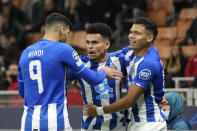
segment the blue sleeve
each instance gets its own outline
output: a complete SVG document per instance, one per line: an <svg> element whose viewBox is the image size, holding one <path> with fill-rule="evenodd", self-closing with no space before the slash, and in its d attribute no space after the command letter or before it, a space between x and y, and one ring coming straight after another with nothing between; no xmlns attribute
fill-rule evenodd
<svg viewBox="0 0 197 131"><path fill-rule="evenodd" d="M132 50L131 49L130 46L126 46L126 47L122 49L112 53L121 53L125 55L129 52L128 51Z"/></svg>
<svg viewBox="0 0 197 131"><path fill-rule="evenodd" d="M149 87L149 86L153 79L157 74L158 72L159 74L159 68L158 64L148 61L143 61L142 64L141 62L137 68L137 71L136 76L132 79L131 83L133 83L143 88L145 88Z"/></svg>
<svg viewBox="0 0 197 131"><path fill-rule="evenodd" d="M125 55L122 54L122 52L119 56L119 60L121 65L121 72L125 75L127 75L126 66Z"/></svg>
<svg viewBox="0 0 197 131"><path fill-rule="evenodd" d="M58 54L59 52L59 59L75 72L81 72L83 69L84 71L85 65L81 60L77 52L70 46L65 44L66 45L62 45L60 48Z"/></svg>
<svg viewBox="0 0 197 131"><path fill-rule="evenodd" d="M18 90L19 94L23 99L24 97L24 84L21 70L21 61L19 61L18 75Z"/></svg>
<svg viewBox="0 0 197 131"><path fill-rule="evenodd" d="M75 74L71 68L68 68L67 75L67 81L73 81L75 78L76 80L75 75Z"/></svg>
<svg viewBox="0 0 197 131"><path fill-rule="evenodd" d="M86 67L82 72L76 74L77 76L78 77L84 79L88 84L93 85L97 85L103 81L106 77L106 74L104 70L100 70L99 72L96 72Z"/></svg>

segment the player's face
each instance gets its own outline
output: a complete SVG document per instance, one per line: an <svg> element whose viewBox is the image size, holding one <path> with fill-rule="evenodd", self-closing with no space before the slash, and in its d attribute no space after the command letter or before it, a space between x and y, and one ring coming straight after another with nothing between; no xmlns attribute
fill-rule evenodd
<svg viewBox="0 0 197 131"><path fill-rule="evenodd" d="M134 51L138 51L146 47L147 47L148 43L152 41L153 35L152 35L147 31L143 25L139 24L135 24L131 27L130 31L129 36L128 36L131 49L136 50Z"/></svg>
<svg viewBox="0 0 197 131"><path fill-rule="evenodd" d="M60 35L59 42L66 42L67 41L70 30L70 28L68 27L61 27L60 30Z"/></svg>
<svg viewBox="0 0 197 131"><path fill-rule="evenodd" d="M106 58L107 52L108 47L109 49L110 43L110 42L104 38L99 34L87 34L87 38L86 39L88 51L88 55L91 60L96 60L94 61L100 62L104 59Z"/></svg>

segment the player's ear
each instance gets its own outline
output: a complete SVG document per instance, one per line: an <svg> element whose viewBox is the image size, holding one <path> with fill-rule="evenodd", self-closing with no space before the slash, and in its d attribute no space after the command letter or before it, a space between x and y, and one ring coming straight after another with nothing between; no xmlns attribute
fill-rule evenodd
<svg viewBox="0 0 197 131"><path fill-rule="evenodd" d="M149 43L153 41L154 37L153 35L148 35L147 38L147 42Z"/></svg>
<svg viewBox="0 0 197 131"><path fill-rule="evenodd" d="M61 34L63 34L65 32L65 28L64 27L60 27L59 32Z"/></svg>
<svg viewBox="0 0 197 131"><path fill-rule="evenodd" d="M107 50L110 46L110 41L107 41L106 44L106 48Z"/></svg>

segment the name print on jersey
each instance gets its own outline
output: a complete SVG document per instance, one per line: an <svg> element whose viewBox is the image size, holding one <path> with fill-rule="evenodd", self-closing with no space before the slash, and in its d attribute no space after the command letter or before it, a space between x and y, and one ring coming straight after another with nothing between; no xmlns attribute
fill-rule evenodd
<svg viewBox="0 0 197 131"><path fill-rule="evenodd" d="M37 56L43 56L44 51L42 50L34 50L36 51L32 51L28 53L28 58L31 58Z"/></svg>

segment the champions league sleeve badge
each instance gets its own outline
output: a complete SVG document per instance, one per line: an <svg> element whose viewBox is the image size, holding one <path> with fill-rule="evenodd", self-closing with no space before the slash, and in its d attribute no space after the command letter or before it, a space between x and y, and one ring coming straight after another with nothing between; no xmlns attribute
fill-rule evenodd
<svg viewBox="0 0 197 131"><path fill-rule="evenodd" d="M80 58L77 52L75 51L73 51L72 56L74 59L78 61Z"/></svg>

